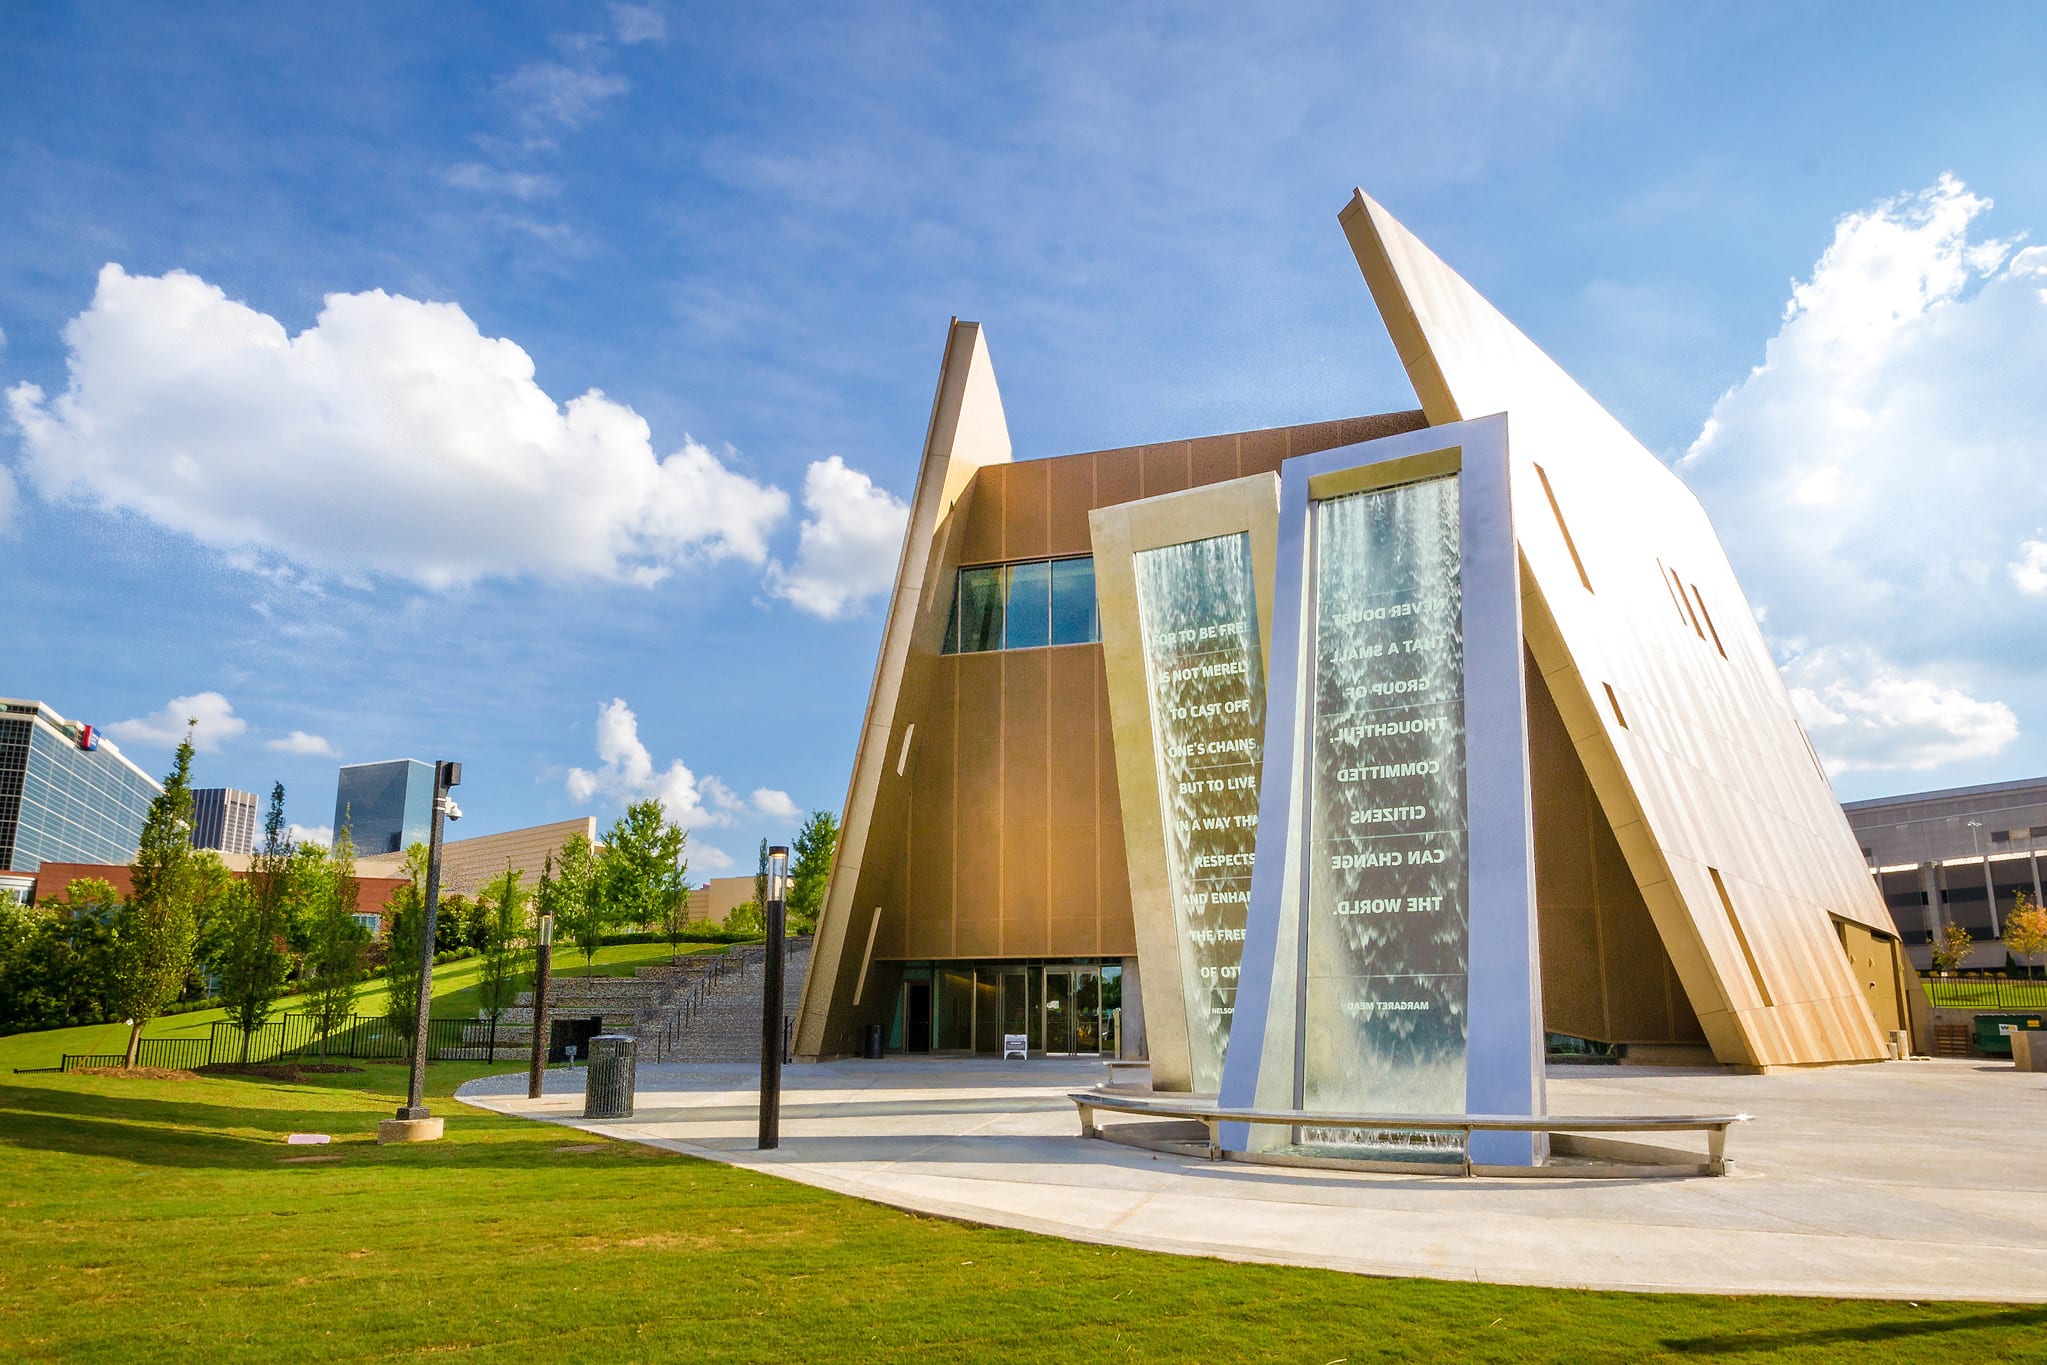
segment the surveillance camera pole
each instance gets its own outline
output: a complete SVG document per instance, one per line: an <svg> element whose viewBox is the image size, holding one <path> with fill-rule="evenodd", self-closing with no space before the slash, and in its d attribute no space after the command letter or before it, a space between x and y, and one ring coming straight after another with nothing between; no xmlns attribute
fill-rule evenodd
<svg viewBox="0 0 2047 1365"><path fill-rule="evenodd" d="M422 1120L431 1116L423 1100L431 999L444 820L450 802L448 792L461 781L461 763L442 761L436 763L420 951L421 956L414 1041L412 1051L407 1104L395 1112L399 1120Z"/></svg>
<svg viewBox="0 0 2047 1365"><path fill-rule="evenodd" d="M782 1055L785 940L785 901L789 850L784 846L773 846L769 851L767 903L763 908L767 938L763 977L763 1015L758 1148L764 1151L778 1146Z"/></svg>

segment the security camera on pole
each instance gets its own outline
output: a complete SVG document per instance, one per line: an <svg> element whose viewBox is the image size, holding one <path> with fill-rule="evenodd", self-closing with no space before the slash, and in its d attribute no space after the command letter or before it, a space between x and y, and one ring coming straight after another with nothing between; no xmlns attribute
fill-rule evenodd
<svg viewBox="0 0 2047 1365"><path fill-rule="evenodd" d="M461 763L444 761L435 763L435 786L430 831L421 940L421 965L407 1104L396 1111L396 1118L379 1122L379 1143L434 1141L442 1137L444 1120L432 1117L423 1097L428 1040L444 820L460 820L461 811L449 793L461 780Z"/></svg>
<svg viewBox="0 0 2047 1365"><path fill-rule="evenodd" d="M787 846L774 846L769 849L766 904L763 908L767 938L763 978L763 1022L758 1147L764 1151L779 1146L779 1106L783 1041L783 996L786 906L789 854Z"/></svg>

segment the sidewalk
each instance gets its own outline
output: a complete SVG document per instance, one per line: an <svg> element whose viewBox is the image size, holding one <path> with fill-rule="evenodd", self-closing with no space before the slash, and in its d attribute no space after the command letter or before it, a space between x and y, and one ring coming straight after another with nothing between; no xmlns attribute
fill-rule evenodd
<svg viewBox="0 0 2047 1365"><path fill-rule="evenodd" d="M1751 1112L1757 1119L1729 1134L1733 1176L1667 1180L1491 1180L1287 1169L1188 1159L1081 1139L1068 1092L1101 1080L1099 1063L898 1058L786 1068L780 1149L755 1151L757 1068L747 1065L641 1066L633 1120L582 1121L581 1073L550 1072L546 1097L528 1102L523 1074L485 1078L458 1092L466 1102L751 1168L910 1210L1118 1246L1381 1274L1580 1288L2047 1302L2047 1078L1977 1061L1920 1061L1752 1077L1650 1068L1553 1068L1549 1090L1552 1113Z"/></svg>

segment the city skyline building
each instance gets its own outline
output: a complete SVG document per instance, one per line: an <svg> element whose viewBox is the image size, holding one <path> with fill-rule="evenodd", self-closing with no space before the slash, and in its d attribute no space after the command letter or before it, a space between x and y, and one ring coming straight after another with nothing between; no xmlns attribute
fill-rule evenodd
<svg viewBox="0 0 2047 1365"><path fill-rule="evenodd" d="M222 787L193 790L193 823L191 841L193 847L225 853L247 855L253 852L257 822L258 799L255 793Z"/></svg>
<svg viewBox="0 0 2047 1365"><path fill-rule="evenodd" d="M151 802L162 792L161 784L126 757L92 725L69 721L44 702L0 697L0 871L32 873L45 861L105 863L127 862L134 857Z"/></svg>
<svg viewBox="0 0 2047 1365"><path fill-rule="evenodd" d="M410 758L340 766L333 823L336 840L344 828L348 829L358 858L400 852L416 842L423 843L428 839L434 792L434 772L432 764Z"/></svg>

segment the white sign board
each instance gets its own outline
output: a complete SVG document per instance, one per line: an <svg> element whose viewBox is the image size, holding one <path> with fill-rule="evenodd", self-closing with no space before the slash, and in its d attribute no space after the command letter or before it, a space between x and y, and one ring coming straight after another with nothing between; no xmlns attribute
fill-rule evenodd
<svg viewBox="0 0 2047 1365"><path fill-rule="evenodd" d="M1004 1034L1003 1039L1003 1059L1007 1060L1012 1056L1028 1060L1028 1043L1027 1036L1022 1034Z"/></svg>

